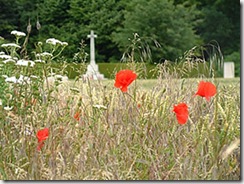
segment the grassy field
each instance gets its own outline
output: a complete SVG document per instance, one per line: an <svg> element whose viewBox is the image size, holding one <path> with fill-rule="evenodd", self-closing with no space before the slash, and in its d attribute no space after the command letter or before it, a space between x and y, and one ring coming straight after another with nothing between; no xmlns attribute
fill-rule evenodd
<svg viewBox="0 0 244 184"><path fill-rule="evenodd" d="M136 80L130 85L127 93L123 93L113 86L114 80L78 82L71 81L48 87L52 91L46 100L38 99L36 103L29 105L24 101L20 101L19 107L8 111L1 109L1 134L0 179L5 180L240 180L240 150L239 146L240 138L240 79L177 79L168 79L157 80ZM209 102L195 94L200 80L209 80L217 86L217 93ZM189 104L189 119L185 125L179 125L173 112L173 105L182 102ZM36 151L37 144L36 132L45 127L49 127L50 133L41 151ZM78 111L81 118L73 118Z"/></svg>
<svg viewBox="0 0 244 184"><path fill-rule="evenodd" d="M161 84L166 82L167 84L167 80L164 81L163 79L159 80L155 79L139 79L141 80L137 80L138 85L144 90L150 90L156 87ZM240 78L216 78L215 80L217 83L218 84L222 86L231 86L233 85L239 88L240 88ZM190 84L193 82L202 80L199 78L191 78L187 79L175 79L176 83L176 84L180 85L183 82L187 84L187 83ZM95 83L100 83L104 86L113 86L114 80L103 80L102 82L96 81L93 82ZM170 79L173 81L174 81L174 79Z"/></svg>
<svg viewBox="0 0 244 184"><path fill-rule="evenodd" d="M64 60L59 56L68 43L53 39L47 39L45 44L38 42L36 50L32 52L34 56L33 60L27 60L28 54L20 55L20 48L25 49L26 45L20 46L19 39L24 33L14 31L13 33L16 37L15 43L5 44L4 49L0 54L0 180L7 180L240 180L240 78L230 79L206 78L206 76L215 76L215 67L211 63L220 64L219 59L214 56L207 68L207 75L201 73L197 62L186 61L182 60L180 65L169 70L164 64L159 66L157 76L158 80L139 80L141 72L144 71L143 63L138 64L133 59L127 63L127 68L131 69L130 75L123 75L122 83L138 76L138 78L129 85L128 91L124 92L114 86L114 80L94 81L71 81L65 79L67 63L58 63L59 69L54 69L52 65L59 60ZM208 80L214 89L214 93L209 101L202 97L195 95L201 82ZM188 111L186 122L180 124L173 109L179 104L184 104ZM192 68L200 78L188 79L181 79L183 75L187 77ZM77 76L82 76L82 65ZM204 91L211 91L204 87ZM61 83L60 78L65 80ZM217 90L215 94L215 85Z"/></svg>

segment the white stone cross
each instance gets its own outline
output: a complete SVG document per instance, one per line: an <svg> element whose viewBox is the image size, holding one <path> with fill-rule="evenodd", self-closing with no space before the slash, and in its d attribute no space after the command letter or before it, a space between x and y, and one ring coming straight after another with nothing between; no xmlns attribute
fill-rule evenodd
<svg viewBox="0 0 244 184"><path fill-rule="evenodd" d="M98 66L95 61L95 37L96 39L97 35L95 35L93 30L92 29L90 35L87 35L88 38L90 38L90 63L87 67L87 71L86 72L83 76L84 79L92 79L97 80L104 79L104 75L102 73L101 75L98 69Z"/></svg>
<svg viewBox="0 0 244 184"><path fill-rule="evenodd" d="M93 65L95 64L95 38L97 38L97 35L95 35L93 30L92 29L90 35L87 35L88 38L90 38L90 64Z"/></svg>

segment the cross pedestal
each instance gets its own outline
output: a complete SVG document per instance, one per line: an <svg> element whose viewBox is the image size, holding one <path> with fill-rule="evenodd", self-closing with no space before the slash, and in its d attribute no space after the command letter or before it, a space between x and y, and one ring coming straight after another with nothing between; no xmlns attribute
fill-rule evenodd
<svg viewBox="0 0 244 184"><path fill-rule="evenodd" d="M104 79L104 75L99 72L98 66L95 61L95 37L96 39L97 35L95 35L93 30L92 29L90 35L86 36L89 38L90 38L90 63L87 68L86 74L83 75L84 80L85 79L89 79L100 80Z"/></svg>

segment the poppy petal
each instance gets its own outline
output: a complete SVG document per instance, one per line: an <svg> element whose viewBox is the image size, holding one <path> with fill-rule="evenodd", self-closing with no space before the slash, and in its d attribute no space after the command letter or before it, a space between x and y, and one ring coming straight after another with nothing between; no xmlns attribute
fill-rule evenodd
<svg viewBox="0 0 244 184"><path fill-rule="evenodd" d="M202 97L205 97L207 101L209 101L211 96L212 98L216 93L216 89L215 85L210 82L199 81L201 82L199 83L197 93L196 91L195 95L198 95Z"/></svg>
<svg viewBox="0 0 244 184"><path fill-rule="evenodd" d="M117 88L121 89L122 92L126 92L128 88L128 87L137 77L137 75L131 70L122 70L120 71L116 74L114 86Z"/></svg>
<svg viewBox="0 0 244 184"><path fill-rule="evenodd" d="M185 103L181 103L177 105L174 105L173 113L174 112L175 112L177 120L179 124L185 124L187 122L189 113L188 111L188 107Z"/></svg>

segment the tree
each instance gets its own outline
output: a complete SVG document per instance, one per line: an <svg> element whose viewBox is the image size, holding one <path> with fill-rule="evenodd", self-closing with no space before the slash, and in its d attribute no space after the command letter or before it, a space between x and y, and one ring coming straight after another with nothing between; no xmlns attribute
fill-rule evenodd
<svg viewBox="0 0 244 184"><path fill-rule="evenodd" d="M19 3L14 0L0 0L0 26L0 36L1 36L6 39L13 38L10 34L11 31L18 28L18 21L19 13L18 9Z"/></svg>
<svg viewBox="0 0 244 184"><path fill-rule="evenodd" d="M225 54L229 54L233 52L234 51L239 50L240 46L240 7L239 2L234 1L230 0L220 0L213 2L202 7L203 16L203 20L202 24L198 26L198 31L200 35L203 39L205 43L210 41L212 40L216 40L219 44L223 53Z"/></svg>
<svg viewBox="0 0 244 184"><path fill-rule="evenodd" d="M181 55L188 49L192 47L200 41L199 37L195 34L194 27L195 26L193 21L196 15L196 11L194 7L186 8L182 5L175 6L172 1L162 0L136 0L128 3L125 12L125 20L122 27L117 28L113 35L113 39L115 43L119 45L121 51L125 51L130 43L127 38L133 38L133 33L137 33L140 37L142 42L150 46L152 53L153 58L153 62L158 62L161 58L165 58L169 60L174 60ZM157 47L154 42L158 42L162 47Z"/></svg>
<svg viewBox="0 0 244 184"><path fill-rule="evenodd" d="M116 27L120 25L122 21L122 14L121 9L123 9L119 0L106 0L108 1L99 0L95 1L73 0L70 5L70 9L68 12L71 17L73 21L69 23L69 26L75 28L76 36L77 36L77 40L82 39L86 40L86 43L89 44L89 39L88 41L87 36L90 32L90 30L94 30L94 32L99 36L96 40L96 50L97 60L101 61L118 60L120 56L117 46L112 42L111 36L112 32L116 29Z"/></svg>

